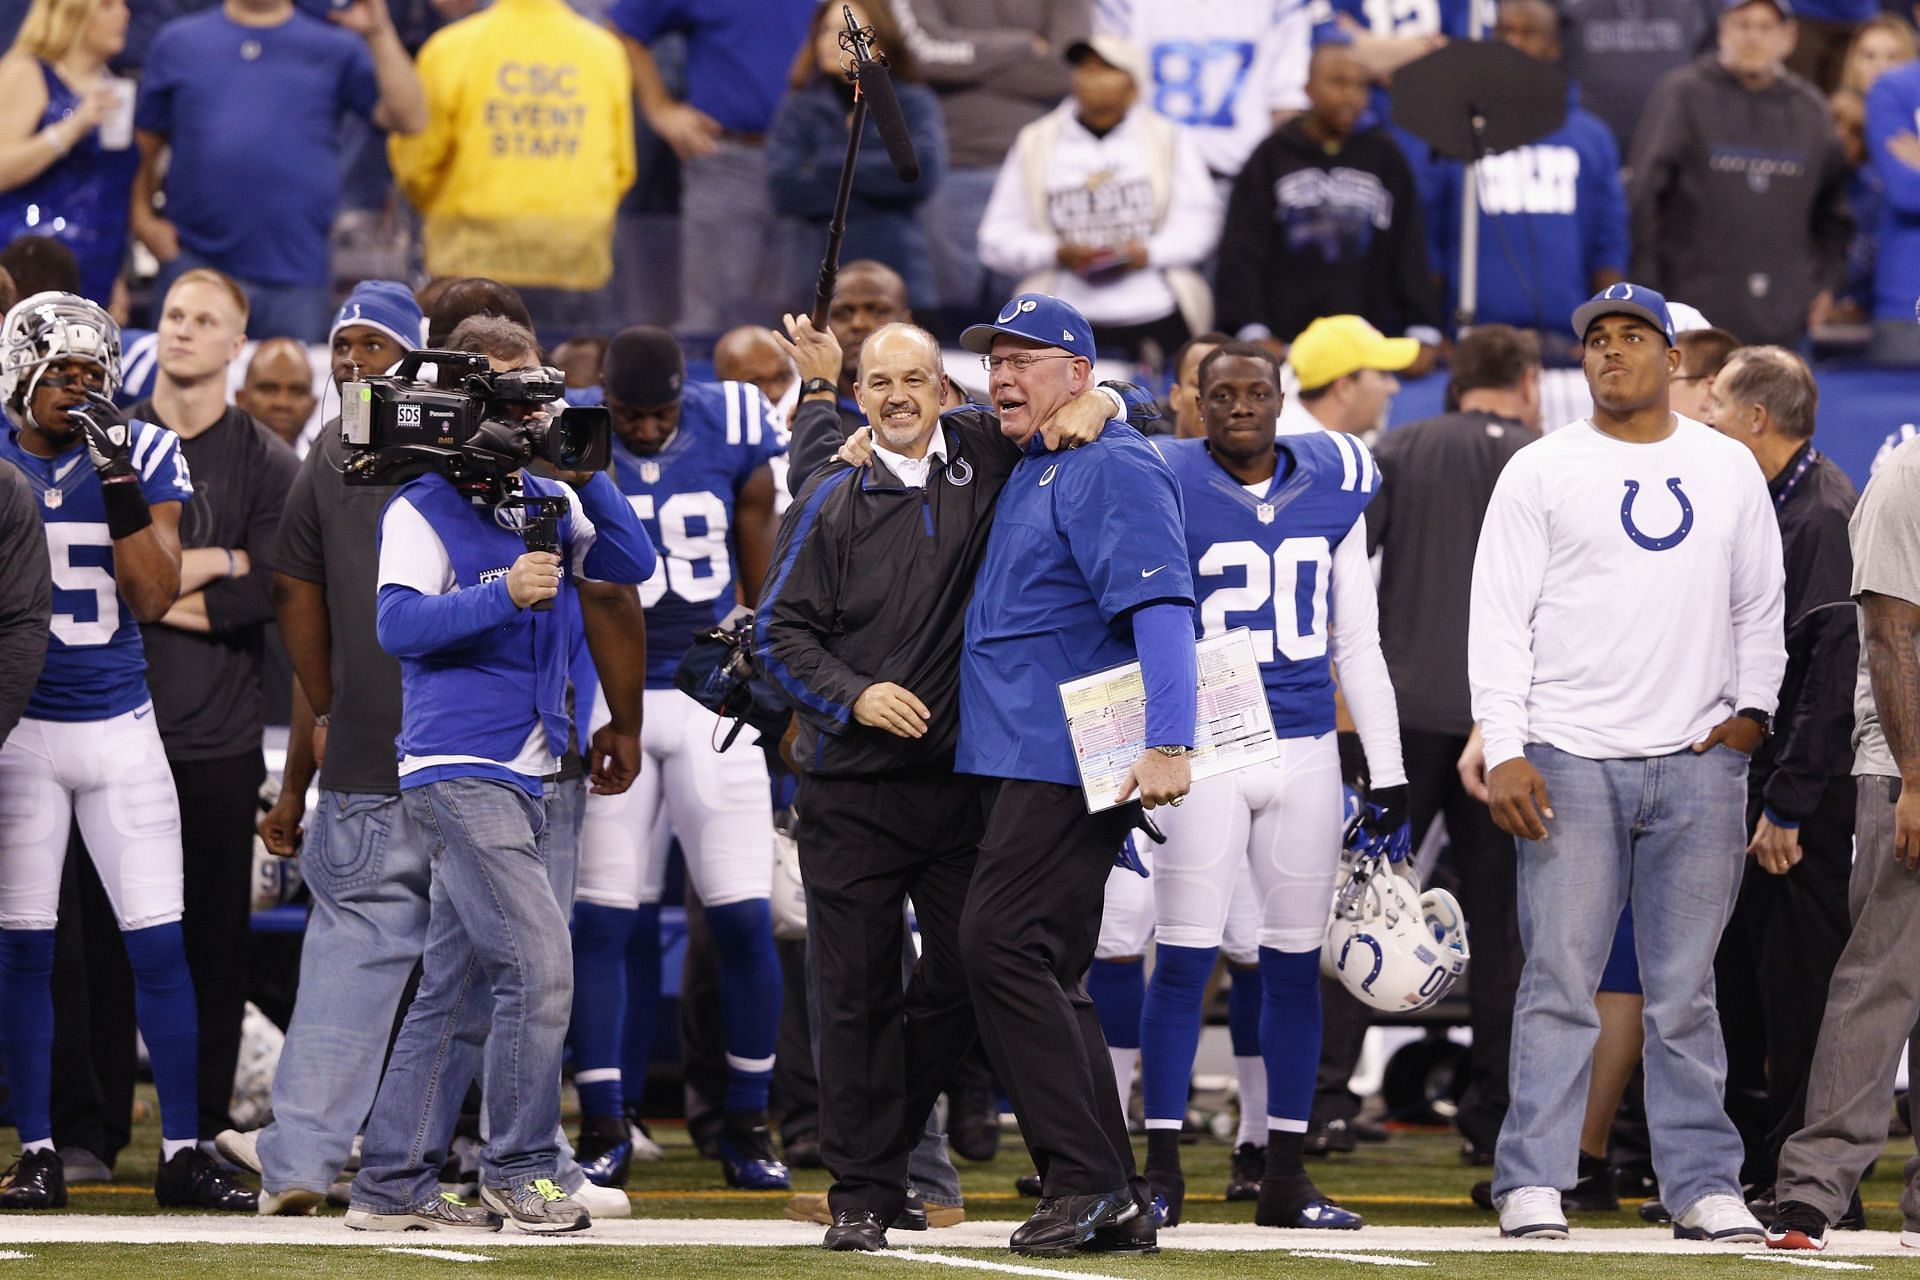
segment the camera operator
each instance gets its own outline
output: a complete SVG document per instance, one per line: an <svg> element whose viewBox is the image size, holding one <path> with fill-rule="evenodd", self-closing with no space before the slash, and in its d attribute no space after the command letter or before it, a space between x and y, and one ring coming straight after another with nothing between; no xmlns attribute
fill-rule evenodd
<svg viewBox="0 0 1920 1280"><path fill-rule="evenodd" d="M560 1062L572 989L567 917L548 873L555 825L550 785L570 733L565 695L570 639L567 615L578 578L639 584L656 568L652 543L609 478L569 476L569 485L527 474L502 454L511 447L525 460L555 424L531 406L496 402L457 458L471 469L459 485L437 468L403 483L382 514L377 627L381 645L401 661L403 702L398 771L402 807L416 836L435 849L427 943L419 991L398 1036L368 1126L347 1225L363 1229L499 1228L502 1217L531 1232L574 1231L590 1225L589 1213L559 1186ZM485 1049L490 1143L481 1178L482 1209L441 1197L436 1179L477 1054L462 1009L486 983L491 1019ZM529 549L533 499L549 512L555 550ZM375 404L372 434L376 444L388 428Z"/></svg>

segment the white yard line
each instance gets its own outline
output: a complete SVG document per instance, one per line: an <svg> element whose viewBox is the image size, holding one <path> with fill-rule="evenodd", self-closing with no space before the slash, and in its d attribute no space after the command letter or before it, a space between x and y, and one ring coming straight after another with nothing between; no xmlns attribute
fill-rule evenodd
<svg viewBox="0 0 1920 1280"><path fill-rule="evenodd" d="M1323 1231L1262 1229L1246 1224L1188 1224L1158 1235L1164 1251L1207 1250L1242 1252L1332 1251L1358 1255L1445 1253L1521 1253L1542 1257L1594 1254L1640 1254L1741 1257L1741 1247L1674 1240L1666 1228L1577 1229L1571 1240L1547 1242L1500 1239L1492 1227L1370 1227L1332 1239ZM343 1246L382 1248L408 1244L404 1235L347 1230L340 1218L261 1218L244 1215L163 1216L41 1214L0 1216L0 1250L40 1244L81 1243ZM439 1236L452 1245L524 1248L580 1245L636 1248L676 1246L819 1247L822 1228L771 1216L763 1219L697 1219L633 1218L600 1222L585 1232L545 1238L512 1231ZM929 1244L946 1254L983 1250L982 1258L1009 1258L1006 1247L1014 1221L972 1221L926 1234L892 1233L891 1243L902 1252ZM1902 1249L1896 1231L1837 1232L1823 1258L1915 1257L1916 1250Z"/></svg>
<svg viewBox="0 0 1920 1280"><path fill-rule="evenodd" d="M1742 1261L1771 1261L1815 1269L1857 1271L1873 1269L1870 1265L1852 1262L1801 1256L1795 1253L1769 1252L1742 1255Z"/></svg>
<svg viewBox="0 0 1920 1280"><path fill-rule="evenodd" d="M869 1253L861 1256L878 1259L921 1262L952 1267L1031 1277L1042 1277L1055 1280L1060 1277L1071 1277L1075 1280L1121 1280L1121 1278L1080 1271L1065 1271L1035 1266L996 1262L916 1249L894 1249L884 1253Z"/></svg>
<svg viewBox="0 0 1920 1280"><path fill-rule="evenodd" d="M387 1253L416 1256L464 1263L489 1262L494 1260L492 1256L462 1252L456 1250L425 1247L386 1247L383 1251Z"/></svg>
<svg viewBox="0 0 1920 1280"><path fill-rule="evenodd" d="M1434 1264L1423 1260L1403 1258L1388 1254L1374 1254L1345 1252L1297 1250L1289 1251L1291 1257L1340 1261L1387 1266L1414 1267L1427 1267Z"/></svg>
<svg viewBox="0 0 1920 1280"><path fill-rule="evenodd" d="M29 1260L34 1256L28 1253L12 1250L0 1250L0 1260Z"/></svg>

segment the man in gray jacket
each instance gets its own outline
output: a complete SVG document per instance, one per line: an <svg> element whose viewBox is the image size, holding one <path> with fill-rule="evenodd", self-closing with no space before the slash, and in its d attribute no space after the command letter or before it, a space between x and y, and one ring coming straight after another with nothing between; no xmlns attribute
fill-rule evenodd
<svg viewBox="0 0 1920 1280"><path fill-rule="evenodd" d="M1634 259L1629 276L1671 296L1685 298L1746 343L1796 346L1831 306L1831 290L1841 277L1853 223L1845 205L1846 169L1824 102L1809 83L1784 68L1783 59L1794 44L1795 26L1787 0L1727 0L1719 21L1717 51L1669 74L1647 101L1629 158Z"/></svg>

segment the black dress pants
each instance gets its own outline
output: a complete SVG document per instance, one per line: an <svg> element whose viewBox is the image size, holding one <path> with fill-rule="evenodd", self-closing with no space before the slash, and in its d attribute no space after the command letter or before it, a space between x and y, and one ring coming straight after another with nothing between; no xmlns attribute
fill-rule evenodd
<svg viewBox="0 0 1920 1280"><path fill-rule="evenodd" d="M931 1107L978 1033L961 960L961 928L992 786L983 779L941 773L900 777L804 779L797 800L800 865L808 896L808 946L819 977L819 1114L822 1157L835 1179L829 1198L833 1211L864 1210L889 1223L904 1207L908 1154L920 1140ZM904 992L900 979L905 930L903 908L910 897L918 923L922 953Z"/></svg>
<svg viewBox="0 0 1920 1280"><path fill-rule="evenodd" d="M1140 811L1132 804L1090 815L1078 787L1008 779L998 785L961 927L961 946L982 1038L995 1073L1005 1088L1048 1197L1114 1192L1130 1184L1135 1174L1133 1154L1105 1040L1083 980L1098 941L1106 882L1118 850Z"/></svg>

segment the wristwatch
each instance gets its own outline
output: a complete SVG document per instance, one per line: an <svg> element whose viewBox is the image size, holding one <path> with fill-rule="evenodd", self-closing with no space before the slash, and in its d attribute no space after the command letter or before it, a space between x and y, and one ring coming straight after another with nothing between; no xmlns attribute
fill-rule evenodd
<svg viewBox="0 0 1920 1280"><path fill-rule="evenodd" d="M804 381L799 392L802 398L816 394L824 393L831 395L837 395L837 387L835 383L825 378L815 378Z"/></svg>
<svg viewBox="0 0 1920 1280"><path fill-rule="evenodd" d="M1746 718L1757 723L1764 734L1771 733L1772 716L1765 711L1755 708L1741 708L1736 711L1736 717Z"/></svg>
<svg viewBox="0 0 1920 1280"><path fill-rule="evenodd" d="M1170 758L1181 758L1194 753L1194 748L1188 746L1174 745L1154 745L1148 748Z"/></svg>

